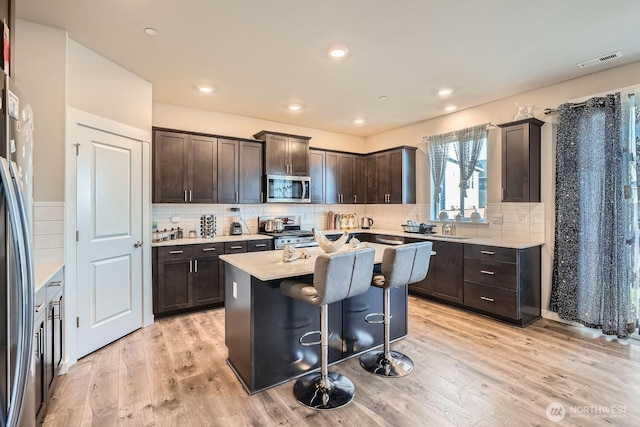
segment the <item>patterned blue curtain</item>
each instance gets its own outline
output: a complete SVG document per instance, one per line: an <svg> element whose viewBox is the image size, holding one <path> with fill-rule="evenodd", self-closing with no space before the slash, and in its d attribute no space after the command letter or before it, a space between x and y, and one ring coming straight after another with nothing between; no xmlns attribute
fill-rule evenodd
<svg viewBox="0 0 640 427"><path fill-rule="evenodd" d="M579 322L587 326L602 329L603 333L626 339L635 327L635 317L632 313L631 294L634 266L628 265L636 246L630 231L632 200L629 183L628 137L625 131L623 107L619 94L591 99L582 104L564 104L559 107L557 137L555 206L556 210L555 241L552 286L549 308L564 319Z"/></svg>

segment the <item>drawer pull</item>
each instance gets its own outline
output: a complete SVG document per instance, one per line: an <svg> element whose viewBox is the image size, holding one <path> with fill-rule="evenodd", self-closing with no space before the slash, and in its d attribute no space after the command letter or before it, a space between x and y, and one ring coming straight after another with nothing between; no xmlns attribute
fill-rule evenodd
<svg viewBox="0 0 640 427"><path fill-rule="evenodd" d="M481 250L481 254L489 255L493 255L496 254L492 251Z"/></svg>
<svg viewBox="0 0 640 427"><path fill-rule="evenodd" d="M244 247L242 246L233 246L229 247L229 249L241 249Z"/></svg>
<svg viewBox="0 0 640 427"><path fill-rule="evenodd" d="M35 307L35 313L36 313L40 312L45 305L45 303L43 303L39 304L39 305Z"/></svg>
<svg viewBox="0 0 640 427"><path fill-rule="evenodd" d="M483 274L489 275L493 275L496 273L492 271L481 270L480 272Z"/></svg>
<svg viewBox="0 0 640 427"><path fill-rule="evenodd" d="M61 286L63 282L61 281L57 281L55 282L50 282L52 283L48 284L48 287L59 287Z"/></svg>
<svg viewBox="0 0 640 427"><path fill-rule="evenodd" d="M205 252L214 251L218 250L214 247L215 248L203 248L202 251Z"/></svg>
<svg viewBox="0 0 640 427"><path fill-rule="evenodd" d="M492 302L494 302L494 299L492 298L487 297L483 296L480 297L480 298L485 301Z"/></svg>
<svg viewBox="0 0 640 427"><path fill-rule="evenodd" d="M261 247L266 247L266 244L256 244L255 246L256 248Z"/></svg>
<svg viewBox="0 0 640 427"><path fill-rule="evenodd" d="M185 251L181 250L173 250L168 252L170 253L168 254L181 254Z"/></svg>

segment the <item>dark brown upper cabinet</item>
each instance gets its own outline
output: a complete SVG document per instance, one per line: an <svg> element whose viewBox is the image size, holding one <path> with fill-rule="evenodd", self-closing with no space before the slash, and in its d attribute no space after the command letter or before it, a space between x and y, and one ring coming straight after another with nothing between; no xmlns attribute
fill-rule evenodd
<svg viewBox="0 0 640 427"><path fill-rule="evenodd" d="M324 150L317 150L311 149L309 152L309 168L311 181L310 184L310 189L311 203L321 204L325 202L325 177L326 159Z"/></svg>
<svg viewBox="0 0 640 427"><path fill-rule="evenodd" d="M263 189L262 182L263 172L262 168L263 160L263 143L257 142L232 140L219 138L218 161L218 203L240 203L244 204L263 203Z"/></svg>
<svg viewBox="0 0 640 427"><path fill-rule="evenodd" d="M416 180L415 147L402 147L369 154L366 159L366 202L372 204L411 204L416 203Z"/></svg>
<svg viewBox="0 0 640 427"><path fill-rule="evenodd" d="M265 141L265 149L264 164L265 174L304 176L310 176L309 161L309 143L310 137L284 134L275 132L262 131L254 135L255 139Z"/></svg>
<svg viewBox="0 0 640 427"><path fill-rule="evenodd" d="M541 139L541 128L544 122L533 118L497 125L502 128L502 202L540 202L540 161Z"/></svg>
<svg viewBox="0 0 640 427"><path fill-rule="evenodd" d="M184 133L155 130L153 136L153 203L217 203L217 198L217 138Z"/></svg>
<svg viewBox="0 0 640 427"><path fill-rule="evenodd" d="M325 203L330 204L360 204L365 203L365 197L364 184L365 174L364 159L362 155L338 152L325 151Z"/></svg>

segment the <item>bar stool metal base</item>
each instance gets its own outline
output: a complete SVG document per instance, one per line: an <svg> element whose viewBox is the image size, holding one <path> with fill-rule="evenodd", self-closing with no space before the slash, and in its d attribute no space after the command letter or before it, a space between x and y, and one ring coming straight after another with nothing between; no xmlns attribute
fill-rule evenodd
<svg viewBox="0 0 640 427"><path fill-rule="evenodd" d="M308 407L318 410L331 410L339 408L348 404L352 401L355 395L355 386L348 378L335 372L329 372L327 375L327 382L323 387L321 384L321 373L318 372L305 375L296 381L293 392L298 401Z"/></svg>
<svg viewBox="0 0 640 427"><path fill-rule="evenodd" d="M389 354L392 357L387 357L383 351L371 351L364 354L360 357L360 364L364 369L373 374L386 377L402 377L407 375L413 371L414 367L413 361L407 356L402 353L394 351L390 351Z"/></svg>

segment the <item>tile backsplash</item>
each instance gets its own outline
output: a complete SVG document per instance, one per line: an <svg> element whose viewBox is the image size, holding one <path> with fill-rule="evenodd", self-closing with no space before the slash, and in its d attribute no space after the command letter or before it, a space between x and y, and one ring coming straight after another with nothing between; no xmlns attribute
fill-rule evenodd
<svg viewBox="0 0 640 427"><path fill-rule="evenodd" d="M300 215L302 229L320 228L326 229L327 213L331 211L335 213L356 213L358 217L367 216L372 217L374 221L373 229L400 230L400 225L411 219L418 222L430 222L430 204L392 205L383 204L379 205L329 205L299 204L225 205L221 204L202 205L184 204L154 204L152 212L159 230L180 227L186 231L195 230L200 234L200 216L204 214L216 215L217 223L216 235L220 236L225 234L236 216L244 220L251 233L258 233L258 217L266 217L276 215ZM502 215L502 224L484 223L456 223L457 234L474 237L482 237L526 241L545 241L545 212L543 203L498 203L487 205L486 215L489 220L495 215ZM232 207L240 207L240 213L231 212ZM172 223L172 217L176 217L177 223Z"/></svg>
<svg viewBox="0 0 640 427"><path fill-rule="evenodd" d="M33 219L33 241L34 263L63 262L64 258L64 202L34 202Z"/></svg>

